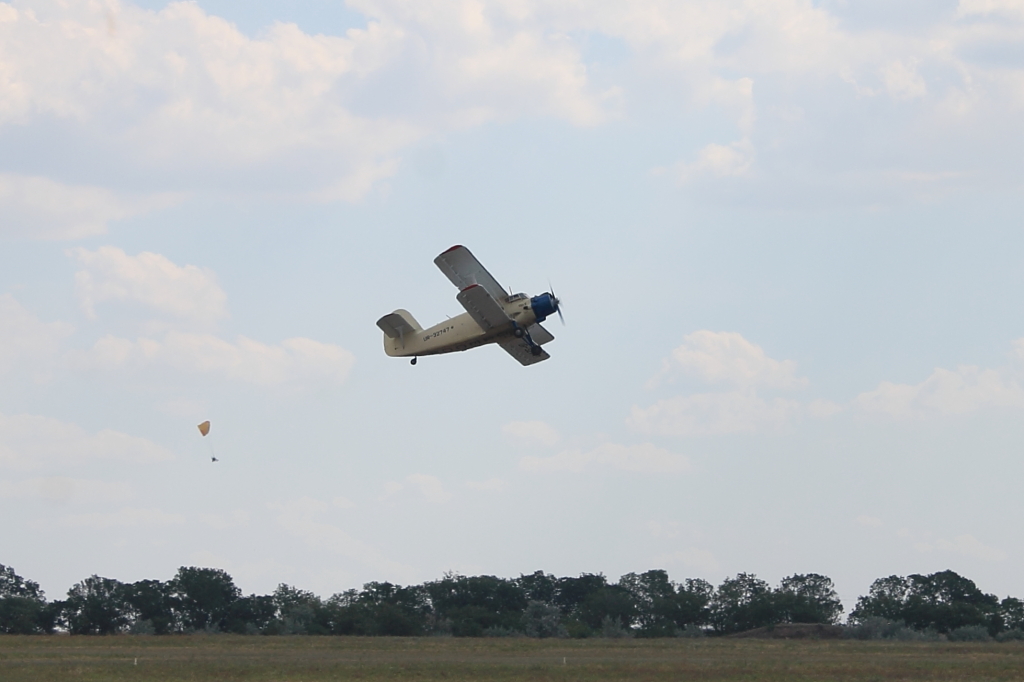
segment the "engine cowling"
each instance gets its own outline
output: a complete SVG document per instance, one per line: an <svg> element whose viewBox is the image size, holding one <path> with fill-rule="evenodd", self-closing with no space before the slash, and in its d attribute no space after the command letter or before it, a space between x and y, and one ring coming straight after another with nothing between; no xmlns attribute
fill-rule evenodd
<svg viewBox="0 0 1024 682"><path fill-rule="evenodd" d="M530 304L536 318L536 322L542 322L549 316L558 312L558 300L552 293L543 293L531 299Z"/></svg>

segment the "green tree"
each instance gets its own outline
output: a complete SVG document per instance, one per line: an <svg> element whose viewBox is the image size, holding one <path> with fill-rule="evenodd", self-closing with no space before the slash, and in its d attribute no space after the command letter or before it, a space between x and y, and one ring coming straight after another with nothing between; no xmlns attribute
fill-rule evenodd
<svg viewBox="0 0 1024 682"><path fill-rule="evenodd" d="M234 584L230 575L219 569L190 567L181 567L171 582L171 592L177 607L182 628L187 631L218 630L222 631L227 629L232 604L240 597L240 591Z"/></svg>
<svg viewBox="0 0 1024 682"><path fill-rule="evenodd" d="M715 630L721 634L729 634L766 626L780 622L775 606L774 595L769 585L752 574L740 573L734 578L725 580L717 589L710 603L710 621Z"/></svg>
<svg viewBox="0 0 1024 682"><path fill-rule="evenodd" d="M665 570L649 570L642 574L630 573L623 575L617 584L631 595L635 610L639 636L650 637L672 636L678 627L676 622L680 605L675 584L670 580Z"/></svg>
<svg viewBox="0 0 1024 682"><path fill-rule="evenodd" d="M838 624L843 611L843 606L835 590L831 579L825 576L811 573L802 575L798 574L783 579L775 595L776 607L782 622Z"/></svg>
<svg viewBox="0 0 1024 682"><path fill-rule="evenodd" d="M1007 597L1000 602L999 610L1000 630L1024 630L1024 602L1017 598L1011 597Z"/></svg>
<svg viewBox="0 0 1024 682"><path fill-rule="evenodd" d="M917 574L908 576L910 587L903 618L909 626L919 630L932 629L942 633L969 626L984 626L991 629L998 628L999 601L997 597L982 592L972 581L952 571L948 570L924 576Z"/></svg>
<svg viewBox="0 0 1024 682"><path fill-rule="evenodd" d="M565 577L556 579L556 587L554 602L565 615L575 615L582 606L591 596L607 587L609 583L603 574L582 574L578 577Z"/></svg>
<svg viewBox="0 0 1024 682"><path fill-rule="evenodd" d="M169 583L156 580L142 580L124 586L124 597L130 609L130 616L133 625L147 623L151 624L154 634L167 634L178 629L175 616L175 601L172 595L172 589Z"/></svg>
<svg viewBox="0 0 1024 682"><path fill-rule="evenodd" d="M606 585L590 593L574 611L576 618L594 632L599 632L607 628L609 623L616 623L625 631L630 633L637 616L637 607L633 595L626 589L618 585Z"/></svg>
<svg viewBox="0 0 1024 682"><path fill-rule="evenodd" d="M898 622L917 630L933 630L943 633L969 626L985 626L994 636L1003 626L998 597L983 593L974 582L950 570L927 575L913 574L907 577L893 576L876 580L872 585L867 596L860 597L851 617L853 622L863 622L866 618L879 617Z"/></svg>
<svg viewBox="0 0 1024 682"><path fill-rule="evenodd" d="M0 597L23 597L39 601L44 601L44 594L37 583L23 578L15 572L13 568L0 564Z"/></svg>
<svg viewBox="0 0 1024 682"><path fill-rule="evenodd" d="M702 627L709 624L710 620L709 606L714 595L714 587L708 582L702 579L686 579L682 584L677 586L677 599L678 605L675 617L676 625L681 629L691 626Z"/></svg>
<svg viewBox="0 0 1024 682"><path fill-rule="evenodd" d="M405 587L385 582L372 582L364 585L362 591L350 590L333 596L322 605L319 617L326 630L334 634L359 635L410 636L424 634L432 614L426 586L413 586Z"/></svg>
<svg viewBox="0 0 1024 682"><path fill-rule="evenodd" d="M47 610L47 603L32 598L16 596L0 597L0 634L37 634L53 630L51 626L47 631L44 616Z"/></svg>
<svg viewBox="0 0 1024 682"><path fill-rule="evenodd" d="M395 636L409 636L422 634L426 627L427 616L431 613L430 599L426 586L412 586L404 587L386 582L372 582L364 585L358 599L359 604L368 611L369 622L373 623L372 634Z"/></svg>
<svg viewBox="0 0 1024 682"><path fill-rule="evenodd" d="M0 564L0 633L9 634L34 634L53 631L55 618L52 607L46 604L43 592L34 581L24 579L11 568Z"/></svg>
<svg viewBox="0 0 1024 682"><path fill-rule="evenodd" d="M326 634L327 630L317 619L318 614L322 607L322 603L319 597L311 592L298 589L281 583L273 594L272 599L280 626L279 630L280 634Z"/></svg>
<svg viewBox="0 0 1024 682"><path fill-rule="evenodd" d="M559 588L559 580L554 576L539 570L529 575L522 575L514 581L523 591L528 600L552 604L556 604L556 598Z"/></svg>
<svg viewBox="0 0 1024 682"><path fill-rule="evenodd" d="M482 636L487 628L500 628L506 630L514 630L522 627L521 616L527 605L527 598L522 588L513 581L490 576L467 577L450 574L440 580L425 584L436 617L451 620L453 634L457 636Z"/></svg>
<svg viewBox="0 0 1024 682"><path fill-rule="evenodd" d="M883 578L876 579L870 587L868 595L859 597L856 605L850 616L850 620L855 623L862 623L869 618L882 618L889 621L900 622L904 621L904 612L911 586L905 577L893 575Z"/></svg>
<svg viewBox="0 0 1024 682"><path fill-rule="evenodd" d="M94 575L74 585L68 592L67 598L64 602L62 614L64 623L71 634L80 635L96 634L105 635L123 632L131 622L132 609L127 599L127 586L117 580Z"/></svg>
<svg viewBox="0 0 1024 682"><path fill-rule="evenodd" d="M229 632L240 634L280 634L280 622L277 618L278 608L275 604L273 596L253 594L233 600L228 609L228 614L224 629Z"/></svg>

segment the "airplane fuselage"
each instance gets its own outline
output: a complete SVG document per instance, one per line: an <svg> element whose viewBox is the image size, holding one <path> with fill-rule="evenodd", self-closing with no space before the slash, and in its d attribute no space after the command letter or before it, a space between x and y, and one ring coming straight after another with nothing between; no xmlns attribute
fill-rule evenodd
<svg viewBox="0 0 1024 682"><path fill-rule="evenodd" d="M490 343L496 342L498 338L511 334L514 328L512 323L500 328L484 331L469 313L463 313L431 327L410 333L401 338L383 338L386 355L394 357L416 357L463 351ZM536 322L536 316L531 309L529 297L523 294L515 294L500 303L515 325L525 329Z"/></svg>

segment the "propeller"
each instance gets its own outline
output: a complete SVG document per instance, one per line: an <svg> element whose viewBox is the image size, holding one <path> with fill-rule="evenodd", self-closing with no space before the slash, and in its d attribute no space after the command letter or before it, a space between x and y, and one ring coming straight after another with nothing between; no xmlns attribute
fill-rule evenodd
<svg viewBox="0 0 1024 682"><path fill-rule="evenodd" d="M565 326L565 322L561 307L560 301L556 295L553 286L549 279L549 290L554 303L555 310L558 314L562 325Z"/></svg>

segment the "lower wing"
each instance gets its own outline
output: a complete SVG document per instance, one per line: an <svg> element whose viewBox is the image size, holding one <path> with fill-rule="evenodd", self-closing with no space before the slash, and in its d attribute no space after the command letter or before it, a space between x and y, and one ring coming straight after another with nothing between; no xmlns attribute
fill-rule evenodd
<svg viewBox="0 0 1024 682"><path fill-rule="evenodd" d="M498 344L524 366L534 364L550 358L550 355L546 351L540 350L540 354L534 355L532 349L535 347L539 349L539 346L532 346L523 338L517 338L514 336L510 335L499 338L497 342Z"/></svg>

